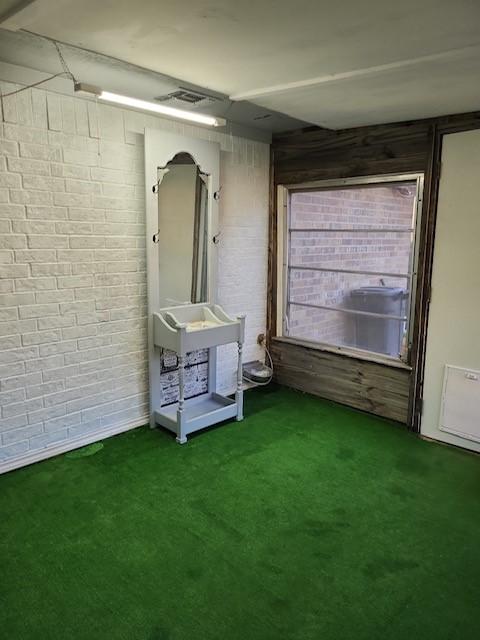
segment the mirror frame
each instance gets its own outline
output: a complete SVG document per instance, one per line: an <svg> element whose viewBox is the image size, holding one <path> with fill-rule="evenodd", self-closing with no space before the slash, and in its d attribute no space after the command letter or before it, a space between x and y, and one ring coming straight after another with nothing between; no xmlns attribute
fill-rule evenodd
<svg viewBox="0 0 480 640"><path fill-rule="evenodd" d="M207 248L208 281L207 286L207 302L216 303L217 257L217 246L213 241L213 236L218 233L218 202L215 198L215 193L219 191L220 144L163 131L145 129L146 233L148 309L149 316L160 308L159 291L160 279L158 255L159 246L151 240L158 230L158 193L153 191L152 187L161 183L158 177L158 171L166 167L179 153L186 153L190 155L202 173L207 174L207 219L209 242Z"/></svg>
<svg viewBox="0 0 480 640"><path fill-rule="evenodd" d="M155 401L161 389L161 374L160 351L155 348L153 336L153 313L158 311L160 299L159 246L151 240L158 230L158 188L152 189L158 182L158 169L165 166L179 153L188 153L203 173L208 174L208 196L207 219L209 240L207 250L208 279L207 292L207 302L215 304L217 295L217 271L218 245L213 242L213 238L219 231L218 200L214 197L220 188L220 144L159 130L145 129L145 143L144 152L145 156L146 230L146 257L148 308L148 338L150 427L155 428L154 409ZM209 377L216 369L216 349L209 349Z"/></svg>

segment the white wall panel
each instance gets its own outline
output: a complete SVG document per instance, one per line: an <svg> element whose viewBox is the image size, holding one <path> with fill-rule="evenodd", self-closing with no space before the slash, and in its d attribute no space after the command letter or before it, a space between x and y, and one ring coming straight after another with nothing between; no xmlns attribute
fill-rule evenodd
<svg viewBox="0 0 480 640"><path fill-rule="evenodd" d="M424 392L424 410L420 432L426 436L480 452L480 443L440 430L444 368L447 364L462 368L474 370L480 369L480 345L479 332L480 310L480 211L478 186L480 178L480 130L445 135L443 142L442 165L435 239L432 285L432 294L428 327Z"/></svg>

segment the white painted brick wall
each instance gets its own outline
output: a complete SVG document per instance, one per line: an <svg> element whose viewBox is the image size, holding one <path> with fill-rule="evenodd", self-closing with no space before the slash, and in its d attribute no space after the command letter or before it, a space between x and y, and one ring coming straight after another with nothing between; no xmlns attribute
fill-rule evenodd
<svg viewBox="0 0 480 640"><path fill-rule="evenodd" d="M265 330L269 151L268 145L131 111L35 89L3 100L0 145L0 467L9 468L28 455L47 456L49 451L86 437L101 437L105 430L141 424L148 415L146 330L146 301L143 133L145 127L161 129L220 142L222 197L220 205L221 239L218 270L218 300L230 314L247 313L245 360L261 357L255 336ZM223 392L234 388L235 348L223 348L219 358L219 376ZM11 84L0 83L2 93L15 87Z"/></svg>

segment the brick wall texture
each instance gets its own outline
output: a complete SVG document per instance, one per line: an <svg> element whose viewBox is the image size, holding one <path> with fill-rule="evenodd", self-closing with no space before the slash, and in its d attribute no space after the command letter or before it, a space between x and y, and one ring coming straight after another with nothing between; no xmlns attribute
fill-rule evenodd
<svg viewBox="0 0 480 640"><path fill-rule="evenodd" d="M255 336L265 330L269 150L268 145L123 109L36 89L2 99L0 136L0 466L27 455L80 439L100 437L108 430L143 424L148 414L147 375L145 235L143 132L147 126L220 142L222 195L220 206L221 244L219 250L218 300L229 313L247 313L246 360L260 357ZM224 348L219 359L219 376L224 392L233 389L235 365L234 352ZM12 84L0 83L2 93L17 88Z"/></svg>
<svg viewBox="0 0 480 640"><path fill-rule="evenodd" d="M357 271L371 271L396 274L408 272L413 234L408 232L412 227L416 189L414 183L403 183L398 186L380 186L297 193L292 193L290 207L290 241L289 264L304 267L316 267ZM289 272L289 296L292 301L351 309L350 291L359 287L382 285L407 288L408 282L405 278L375 276L327 271L314 271L295 269ZM347 313L291 305L289 311L289 334L296 337L338 345L352 344L355 318ZM329 231L313 231L314 227ZM392 232L392 228L405 231ZM347 231L354 228L362 231ZM374 232L367 229L381 229Z"/></svg>

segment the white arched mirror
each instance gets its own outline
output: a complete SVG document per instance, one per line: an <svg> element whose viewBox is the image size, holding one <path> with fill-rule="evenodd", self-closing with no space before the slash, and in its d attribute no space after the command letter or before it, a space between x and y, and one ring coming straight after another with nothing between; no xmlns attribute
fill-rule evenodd
<svg viewBox="0 0 480 640"><path fill-rule="evenodd" d="M158 169L158 230L154 241L158 244L158 264L159 274L168 274L168 277L159 279L159 303L162 308L179 304L208 302L208 259L209 237L208 203L209 175L203 172L189 153L178 153L166 166Z"/></svg>
<svg viewBox="0 0 480 640"><path fill-rule="evenodd" d="M186 137L168 132L145 130L146 213L148 304L150 313L164 307L197 302L215 302L217 248L213 238L218 232L218 204L215 195L219 190L219 165L220 149L218 144Z"/></svg>

